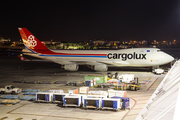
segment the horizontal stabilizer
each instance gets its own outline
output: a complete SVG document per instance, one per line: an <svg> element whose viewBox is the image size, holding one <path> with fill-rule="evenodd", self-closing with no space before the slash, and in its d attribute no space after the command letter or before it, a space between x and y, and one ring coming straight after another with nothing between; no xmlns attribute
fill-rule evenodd
<svg viewBox="0 0 180 120"><path fill-rule="evenodd" d="M19 58L23 61L30 61L30 60L22 56L18 55Z"/></svg>

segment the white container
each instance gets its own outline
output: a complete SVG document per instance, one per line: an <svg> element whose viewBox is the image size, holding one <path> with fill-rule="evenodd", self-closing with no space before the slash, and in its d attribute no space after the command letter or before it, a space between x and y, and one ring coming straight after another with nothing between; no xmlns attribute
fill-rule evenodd
<svg viewBox="0 0 180 120"><path fill-rule="evenodd" d="M123 91L115 90L108 90L108 94L109 98L116 96L119 97L127 97L127 91Z"/></svg>
<svg viewBox="0 0 180 120"><path fill-rule="evenodd" d="M102 105L101 100L103 99L99 98L84 98L84 102L83 107L86 108L99 108L97 109L101 108L101 103Z"/></svg>
<svg viewBox="0 0 180 120"><path fill-rule="evenodd" d="M122 82L128 83L134 80L134 74L123 74L122 77Z"/></svg>
<svg viewBox="0 0 180 120"><path fill-rule="evenodd" d="M84 100L83 102L84 98L88 97L87 96L83 94L69 94L69 96L80 96L81 98L81 104L85 103L84 102Z"/></svg>
<svg viewBox="0 0 180 120"><path fill-rule="evenodd" d="M80 107L81 103L81 96L79 95L74 95L76 96L70 95L72 96L68 95L70 96L65 96L63 99L63 106L71 106Z"/></svg>
<svg viewBox="0 0 180 120"><path fill-rule="evenodd" d="M82 94L87 94L89 91L89 87L80 87L79 89L79 93Z"/></svg>
<svg viewBox="0 0 180 120"><path fill-rule="evenodd" d="M107 91L90 91L89 90L88 95L100 95L107 96L108 95Z"/></svg>
<svg viewBox="0 0 180 120"><path fill-rule="evenodd" d="M52 95L54 94L47 92L37 92L36 95L36 101L43 102L51 102L52 100Z"/></svg>
<svg viewBox="0 0 180 120"><path fill-rule="evenodd" d="M49 92L54 93L64 93L64 91L62 90L49 90Z"/></svg>
<svg viewBox="0 0 180 120"><path fill-rule="evenodd" d="M52 101L55 102L63 102L63 98L68 95L70 94L67 93L53 93L52 97Z"/></svg>
<svg viewBox="0 0 180 120"><path fill-rule="evenodd" d="M107 109L120 110L121 108L120 103L120 99L113 99L109 98L106 98L102 99L102 107L101 105L102 109Z"/></svg>
<svg viewBox="0 0 180 120"><path fill-rule="evenodd" d="M74 89L69 89L68 92L70 94L78 94L78 89L76 88Z"/></svg>
<svg viewBox="0 0 180 120"><path fill-rule="evenodd" d="M99 98L104 99L102 98L107 98L107 96L105 95L87 95L87 98Z"/></svg>

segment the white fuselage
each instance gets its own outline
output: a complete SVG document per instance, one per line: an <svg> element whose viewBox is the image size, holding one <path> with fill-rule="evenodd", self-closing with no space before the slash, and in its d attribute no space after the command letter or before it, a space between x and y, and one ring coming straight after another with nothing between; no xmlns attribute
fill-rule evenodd
<svg viewBox="0 0 180 120"><path fill-rule="evenodd" d="M33 54L25 53L25 54L40 58L52 61L64 65L62 64L67 64L70 62L78 63L80 65L87 65L87 64L91 65L99 63L107 64L105 65L110 66L124 66L137 67L156 66L166 64L170 62L175 59L173 57L163 52L156 48L133 48L129 49L111 50L50 50L57 53L61 53L70 54L72 55L54 55L38 54ZM106 54L103 57L95 54ZM23 52L25 52L29 51L28 49L24 49ZM86 55L73 55L74 54L88 54ZM87 55L89 54L93 54L95 55Z"/></svg>

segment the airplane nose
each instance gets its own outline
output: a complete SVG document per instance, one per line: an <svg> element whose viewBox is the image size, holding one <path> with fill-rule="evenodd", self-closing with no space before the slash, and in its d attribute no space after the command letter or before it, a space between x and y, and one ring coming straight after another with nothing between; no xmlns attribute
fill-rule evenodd
<svg viewBox="0 0 180 120"><path fill-rule="evenodd" d="M171 63L174 59L174 57L170 56L169 60L170 60Z"/></svg>
<svg viewBox="0 0 180 120"><path fill-rule="evenodd" d="M168 55L165 60L166 60L167 63L172 62L174 59L174 57L173 57L169 55Z"/></svg>

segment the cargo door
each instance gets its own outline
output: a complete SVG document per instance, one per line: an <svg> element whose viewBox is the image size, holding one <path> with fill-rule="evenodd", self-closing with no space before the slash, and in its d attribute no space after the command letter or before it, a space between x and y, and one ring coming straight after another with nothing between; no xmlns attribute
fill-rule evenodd
<svg viewBox="0 0 180 120"><path fill-rule="evenodd" d="M102 109L104 106L104 100L102 100Z"/></svg>
<svg viewBox="0 0 180 120"><path fill-rule="evenodd" d="M55 101L55 97L57 96L53 95L53 101Z"/></svg>
<svg viewBox="0 0 180 120"><path fill-rule="evenodd" d="M113 109L117 109L117 101L113 101Z"/></svg>
<svg viewBox="0 0 180 120"><path fill-rule="evenodd" d="M87 101L88 100L84 99L84 107L87 107Z"/></svg>
<svg viewBox="0 0 180 120"><path fill-rule="evenodd" d="M46 94L45 97L45 101L49 101L49 94Z"/></svg>
<svg viewBox="0 0 180 120"><path fill-rule="evenodd" d="M66 103L65 97L63 100L63 104L65 105Z"/></svg>
<svg viewBox="0 0 180 120"><path fill-rule="evenodd" d="M37 101L39 100L39 94L36 95Z"/></svg>
<svg viewBox="0 0 180 120"><path fill-rule="evenodd" d="M80 105L80 101L78 97L77 102L78 107Z"/></svg>
<svg viewBox="0 0 180 120"><path fill-rule="evenodd" d="M62 98L62 102L65 95L62 95L62 96L61 100Z"/></svg>
<svg viewBox="0 0 180 120"><path fill-rule="evenodd" d="M99 108L99 100L96 100L96 107Z"/></svg>

